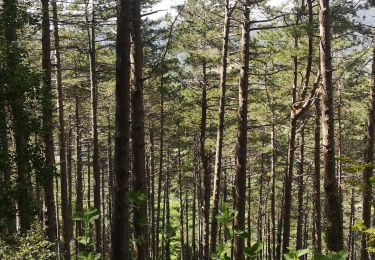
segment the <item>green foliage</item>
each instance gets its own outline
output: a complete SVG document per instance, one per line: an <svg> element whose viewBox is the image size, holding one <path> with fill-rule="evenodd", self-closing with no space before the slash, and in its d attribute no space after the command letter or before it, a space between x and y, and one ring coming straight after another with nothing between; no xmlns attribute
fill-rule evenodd
<svg viewBox="0 0 375 260"><path fill-rule="evenodd" d="M251 246L250 247L246 247L244 251L245 256L249 257L251 259L256 259L257 255L262 249L262 244L258 242L255 243Z"/></svg>
<svg viewBox="0 0 375 260"><path fill-rule="evenodd" d="M82 221L84 234L76 238L79 244L83 245L86 250L84 251L80 251L77 255L78 259L87 260L96 260L101 258L101 254L94 252L95 241L93 240L92 236L94 229L93 225L95 220L99 219L99 211L95 208L90 208L80 212L75 212L72 217L72 220L76 221Z"/></svg>
<svg viewBox="0 0 375 260"><path fill-rule="evenodd" d="M217 246L215 254L212 257L212 259L223 260L228 260L232 258L230 258L231 250L231 240L236 237L240 237L244 239L248 238L248 233L245 231L237 227L231 228L233 219L237 216L238 212L232 209L229 205L225 204L220 205L219 215L216 216L217 220L224 226L224 231L227 238L228 236L228 241L221 243ZM252 246L244 248L244 255L252 259L256 259L257 255L262 249L262 243L257 242L250 245Z"/></svg>
<svg viewBox="0 0 375 260"><path fill-rule="evenodd" d="M309 253L310 251L311 250L307 249L296 250L292 248L288 248L289 250L289 252L284 254L284 258L287 260L299 260L299 257L303 256Z"/></svg>
<svg viewBox="0 0 375 260"><path fill-rule="evenodd" d="M147 195L139 192L134 191L130 191L129 193L128 191L129 200L131 207L138 207L145 203L147 199Z"/></svg>
<svg viewBox="0 0 375 260"><path fill-rule="evenodd" d="M24 259L38 259L42 260L47 259L55 259L56 255L53 249L54 248L54 244L46 240L45 241L44 232L42 225L39 221L35 221L32 225L30 230L23 236L19 236L9 239L9 241L0 240L0 259L7 259L11 260Z"/></svg>

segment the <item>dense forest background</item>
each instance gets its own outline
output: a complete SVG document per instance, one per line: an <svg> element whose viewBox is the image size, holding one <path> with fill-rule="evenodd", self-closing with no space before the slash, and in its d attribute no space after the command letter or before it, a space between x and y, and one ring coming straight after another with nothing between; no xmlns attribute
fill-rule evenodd
<svg viewBox="0 0 375 260"><path fill-rule="evenodd" d="M375 259L375 204L372 196L375 125L375 3L371 0L292 0L283 2L271 0L188 0L184 1L124 0L111 1L105 0L0 0L0 259L9 259L273 259Z"/></svg>

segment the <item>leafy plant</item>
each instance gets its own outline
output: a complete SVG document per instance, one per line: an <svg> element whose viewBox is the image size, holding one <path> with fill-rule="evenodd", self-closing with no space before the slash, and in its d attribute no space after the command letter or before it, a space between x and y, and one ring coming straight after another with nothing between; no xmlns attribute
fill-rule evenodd
<svg viewBox="0 0 375 260"><path fill-rule="evenodd" d="M82 221L83 235L79 236L76 238L79 244L83 245L86 250L84 251L80 251L77 255L78 259L87 260L97 260L101 258L101 254L94 252L94 245L95 241L92 239L93 229L94 231L93 222L99 218L99 211L95 208L89 208L82 212L78 212L74 213L72 219L75 221Z"/></svg>
<svg viewBox="0 0 375 260"><path fill-rule="evenodd" d="M251 259L256 259L257 255L262 249L262 244L258 242L255 242L252 246L248 247L245 248L244 252L245 256L249 257Z"/></svg>
<svg viewBox="0 0 375 260"><path fill-rule="evenodd" d="M309 253L310 251L311 250L307 249L296 250L292 248L288 248L289 250L289 252L284 254L284 258L287 260L299 260L300 257L305 255Z"/></svg>
<svg viewBox="0 0 375 260"><path fill-rule="evenodd" d="M221 243L217 246L215 254L212 257L212 259L223 260L230 260L231 248L231 240L236 237L240 237L244 239L248 237L248 233L245 231L237 227L232 228L232 222L237 215L239 213L226 204L222 204L220 207L219 213L216 217L219 223L223 224L225 234L228 239L228 241ZM245 247L244 254L245 256L251 259L256 259L257 254L261 251L262 247L261 243L256 242L249 247Z"/></svg>

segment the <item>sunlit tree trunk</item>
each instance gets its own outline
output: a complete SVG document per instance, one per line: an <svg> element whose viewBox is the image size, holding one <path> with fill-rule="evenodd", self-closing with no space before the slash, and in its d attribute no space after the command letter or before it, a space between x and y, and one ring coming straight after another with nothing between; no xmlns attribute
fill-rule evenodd
<svg viewBox="0 0 375 260"><path fill-rule="evenodd" d="M339 251L343 249L343 239L342 206L341 198L338 191L335 173L335 147L334 124L334 104L332 74L331 37L331 28L330 7L329 0L320 0L319 20L320 28L320 64L322 79L322 93L321 98L322 120L323 154L324 176L324 185L326 201L325 204L326 226L326 232L327 248L332 251Z"/></svg>

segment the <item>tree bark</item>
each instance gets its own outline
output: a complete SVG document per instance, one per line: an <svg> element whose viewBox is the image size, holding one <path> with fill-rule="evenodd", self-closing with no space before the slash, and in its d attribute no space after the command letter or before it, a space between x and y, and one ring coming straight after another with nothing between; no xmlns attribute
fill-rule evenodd
<svg viewBox="0 0 375 260"><path fill-rule="evenodd" d="M53 138L53 101L51 77L51 68L50 45L51 44L50 37L49 0L42 0L42 50L43 88L43 98L42 102L43 120L43 137L46 163L47 165L49 174L42 177L42 183L44 191L43 210L43 218L47 236L49 241L56 244L56 227L55 208L53 183L55 160Z"/></svg>
<svg viewBox="0 0 375 260"><path fill-rule="evenodd" d="M303 196L305 191L304 184L303 175L304 177L304 145L305 147L304 141L305 143L304 136L304 126L303 125L300 134L300 158L298 172L298 206L297 210L298 214L297 219L297 223L296 244L296 249L298 250L303 249L303 230L304 210L304 203Z"/></svg>
<svg viewBox="0 0 375 260"><path fill-rule="evenodd" d="M89 16L88 2L85 0L85 14L86 22L88 27L87 31L88 39L89 59L90 69L90 76L91 98L91 119L92 123L91 127L91 133L92 151L93 166L94 188L93 186L94 194L94 207L98 210L99 214L99 218L95 220L95 241L96 251L101 253L102 249L101 222L101 217L100 183L99 149L98 138L97 108L98 104L97 72L96 55L96 51L95 12L95 5L94 0L92 0L91 17L91 22Z"/></svg>
<svg viewBox="0 0 375 260"><path fill-rule="evenodd" d="M368 118L366 140L365 158L364 162L370 166L366 167L363 172L363 180L364 184L363 195L363 210L362 217L364 225L368 228L371 226L371 213L372 191L372 186L369 179L373 176L374 149L375 127L375 43L374 42L373 53L372 76L372 83L369 96L370 98L368 113ZM367 245L366 236L362 234L361 247L361 260L369 259L369 255L366 249Z"/></svg>
<svg viewBox="0 0 375 260"><path fill-rule="evenodd" d="M246 189L246 177L247 155L247 127L248 105L248 87L249 81L248 77L249 65L249 53L250 31L250 6L251 2L250 0L246 0L243 5L243 14L241 44L241 62L239 90L239 103L237 115L237 125L238 125L236 145L236 168L235 172L236 176L235 183L235 195L234 208L238 213L234 220L234 227L240 230L245 230L245 211ZM244 260L244 238L240 237L235 237L233 245L233 260Z"/></svg>
<svg viewBox="0 0 375 260"><path fill-rule="evenodd" d="M209 223L210 201L210 196L211 176L210 171L209 160L207 152L205 147L206 137L207 106L207 65L206 61L203 61L203 82L202 86L201 113L201 122L200 129L201 133L200 138L200 152L201 160L203 171L203 185L202 189L203 193L203 201L201 219L203 235L202 247L203 251L203 259L207 260L210 258L209 243Z"/></svg>
<svg viewBox="0 0 375 260"><path fill-rule="evenodd" d="M135 179L133 191L146 196L146 183L145 160L145 150L144 117L143 90L143 46L141 32L141 8L139 0L133 0L132 4L131 35L131 40L132 44L131 51L131 68L132 74L131 85L132 131L131 129L132 137L133 169L133 174ZM134 209L134 239L137 241L134 246L135 259L144 260L147 256L147 226L142 222L147 222L147 202L145 201Z"/></svg>
<svg viewBox="0 0 375 260"><path fill-rule="evenodd" d="M55 51L56 67L56 84L58 97L59 127L59 145L60 167L61 193L61 208L63 225L64 255L65 259L70 259L70 251L71 229L71 212L69 212L68 189L67 167L66 154L66 147L65 128L64 115L63 92L62 87L61 68L60 53L58 20L57 7L56 0L52 0L53 14L54 38Z"/></svg>
<svg viewBox="0 0 375 260"><path fill-rule="evenodd" d="M158 234L155 229L155 209L154 205L155 201L155 157L154 136L154 130L152 127L150 130L150 190L150 205L151 225L151 233L150 231L151 238L151 242L150 240L151 246L151 259L155 260L156 256L156 248L155 238Z"/></svg>
<svg viewBox="0 0 375 260"><path fill-rule="evenodd" d="M157 205L156 229L156 240L155 244L156 248L156 253L155 258L159 260L159 235L158 235L160 231L159 229L160 225L160 217L161 195L162 188L163 174L163 168L164 138L164 75L161 75L160 96L160 138L159 163L158 184Z"/></svg>
<svg viewBox="0 0 375 260"><path fill-rule="evenodd" d="M215 160L214 179L213 198L213 202L211 222L211 253L214 253L216 250L218 225L216 217L218 214L220 194L220 188L222 165L222 155L223 143L224 127L225 105L227 71L228 61L228 46L229 42L230 22L231 10L229 10L229 0L226 0L225 13L225 17L223 33L224 34L222 50L221 70L220 77L220 87L219 110L219 117L217 133L216 148Z"/></svg>
<svg viewBox="0 0 375 260"><path fill-rule="evenodd" d="M182 175L181 153L181 146L180 133L180 129L179 125L177 130L178 140L178 159L177 157L178 163L178 173L179 193L179 220L180 228L179 226L180 234L180 259L183 260L185 259L185 251L184 230L184 213L183 196Z"/></svg>
<svg viewBox="0 0 375 260"><path fill-rule="evenodd" d="M83 167L82 160L82 147L81 140L82 136L81 129L80 108L79 99L77 95L75 98L75 121L76 143L76 212L83 212L83 184L82 171ZM76 235L80 237L83 233L82 227L82 223L83 222L80 221L76 222ZM76 244L77 248L77 252L79 251L80 247L79 243Z"/></svg>
<svg viewBox="0 0 375 260"><path fill-rule="evenodd" d="M115 90L116 102L115 129L114 183L113 206L111 234L111 259L129 259L129 252L128 248L129 240L129 211L128 198L129 176L129 115L130 105L129 98L130 76L130 34L131 0L118 0L116 48L116 86Z"/></svg>
<svg viewBox="0 0 375 260"><path fill-rule="evenodd" d="M314 196L313 194L314 200L314 232L313 237L314 245L314 254L321 254L322 250L321 226L321 204L320 199L321 201L320 194L320 150L321 152L320 144L321 120L320 122L321 114L320 103L320 99L316 99L315 104L316 115L315 116L315 136L314 159L314 177L313 181L314 189Z"/></svg>
<svg viewBox="0 0 375 260"><path fill-rule="evenodd" d="M320 0L319 20L320 28L320 63L322 79L322 85L323 85L321 98L322 118L323 153L324 175L324 187L326 199L325 207L326 221L326 228L327 248L332 251L339 251L343 249L342 201L337 188L337 182L335 174L335 147L334 124L334 118L332 70L331 43L331 30L330 11L329 0Z"/></svg>

